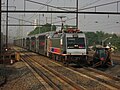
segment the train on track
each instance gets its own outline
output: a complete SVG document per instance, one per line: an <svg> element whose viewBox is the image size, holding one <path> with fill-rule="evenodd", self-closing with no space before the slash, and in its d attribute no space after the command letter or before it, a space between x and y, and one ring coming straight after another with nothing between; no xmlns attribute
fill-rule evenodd
<svg viewBox="0 0 120 90"><path fill-rule="evenodd" d="M24 38L14 40L14 44L21 47L26 49L37 53L48 57L57 61L60 61L67 65L71 63L75 63L79 65L82 64L89 64L95 67L100 66L111 65L111 62L110 53L108 54L106 54L106 50L105 48L97 49L96 50L93 56L93 58L92 60L88 60L87 42L86 39L85 33L81 32L81 31L74 28L67 28L67 30L65 31L61 31L57 32L55 31L47 32L39 34L28 36Z"/></svg>
<svg viewBox="0 0 120 90"><path fill-rule="evenodd" d="M58 32L54 31L48 32L43 33L30 36L27 36L27 37L15 40L14 39L14 44L18 46L22 47L26 49L40 54L48 57L55 60L61 61L66 64L73 63L78 63L76 64L80 63L88 61L87 60L87 50L86 37L84 33L79 30L77 30L74 28L69 28L65 31Z"/></svg>

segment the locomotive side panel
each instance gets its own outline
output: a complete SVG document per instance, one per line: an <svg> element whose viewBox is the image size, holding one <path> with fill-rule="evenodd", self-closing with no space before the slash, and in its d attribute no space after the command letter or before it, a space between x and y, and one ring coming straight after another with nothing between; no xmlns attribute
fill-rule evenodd
<svg viewBox="0 0 120 90"><path fill-rule="evenodd" d="M56 39L51 39L51 44L50 51L53 53L60 54L61 53L60 48L61 50L60 45L60 39L58 38L54 38Z"/></svg>

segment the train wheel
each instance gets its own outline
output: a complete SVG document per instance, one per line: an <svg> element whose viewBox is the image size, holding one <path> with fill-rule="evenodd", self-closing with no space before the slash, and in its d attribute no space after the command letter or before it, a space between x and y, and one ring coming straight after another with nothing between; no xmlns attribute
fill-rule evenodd
<svg viewBox="0 0 120 90"><path fill-rule="evenodd" d="M54 54L54 60L57 61L58 59L58 55Z"/></svg>
<svg viewBox="0 0 120 90"><path fill-rule="evenodd" d="M90 63L91 67L93 65L93 61L91 61Z"/></svg>
<svg viewBox="0 0 120 90"><path fill-rule="evenodd" d="M64 56L64 60L63 63L65 67L66 65L66 68L69 64L69 62L67 60L67 56Z"/></svg>
<svg viewBox="0 0 120 90"><path fill-rule="evenodd" d="M53 54L49 53L49 58L52 59L52 55Z"/></svg>
<svg viewBox="0 0 120 90"><path fill-rule="evenodd" d="M57 55L53 54L53 60L56 60L56 56Z"/></svg>
<svg viewBox="0 0 120 90"><path fill-rule="evenodd" d="M51 59L54 60L55 60L54 55L55 54L51 53Z"/></svg>

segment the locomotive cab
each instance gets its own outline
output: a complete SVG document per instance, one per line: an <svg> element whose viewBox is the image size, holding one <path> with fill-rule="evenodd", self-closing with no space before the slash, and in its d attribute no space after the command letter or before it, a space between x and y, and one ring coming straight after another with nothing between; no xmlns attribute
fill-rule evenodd
<svg viewBox="0 0 120 90"><path fill-rule="evenodd" d="M66 34L66 46L67 44L66 50L67 56L69 60L73 62L82 63L86 61L87 57L86 41L86 39L84 33L75 33L69 34L70 33Z"/></svg>

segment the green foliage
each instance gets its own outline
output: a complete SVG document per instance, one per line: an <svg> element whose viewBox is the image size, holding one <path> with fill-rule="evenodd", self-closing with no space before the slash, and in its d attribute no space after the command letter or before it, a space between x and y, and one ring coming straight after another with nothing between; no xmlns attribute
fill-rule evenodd
<svg viewBox="0 0 120 90"><path fill-rule="evenodd" d="M53 24L51 28L51 24L47 24L49 23L46 24L41 27L37 27L32 31L28 34L28 36L37 34L47 32L52 31L56 31L56 26L54 25Z"/></svg>
<svg viewBox="0 0 120 90"><path fill-rule="evenodd" d="M88 46L101 45L102 44L102 40L103 40L109 37L113 37L109 39L108 38L105 42L105 46L106 45L110 43L112 44L110 45L117 47L117 50L120 51L120 37L115 34L111 34L105 33L101 31L98 31L94 32L87 32L85 33L87 38L88 44Z"/></svg>
<svg viewBox="0 0 120 90"><path fill-rule="evenodd" d="M87 38L88 44L88 46L95 45L98 39L98 38L95 32L86 32L85 34Z"/></svg>

